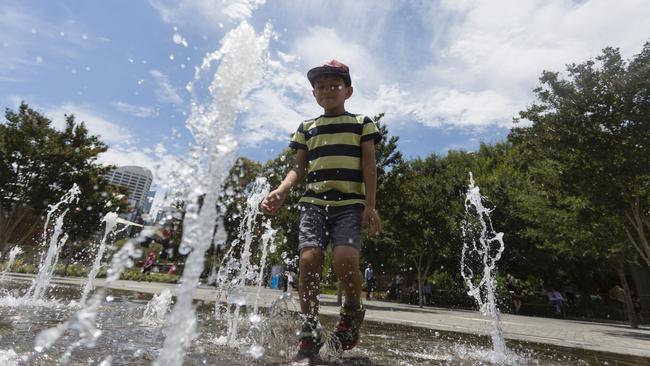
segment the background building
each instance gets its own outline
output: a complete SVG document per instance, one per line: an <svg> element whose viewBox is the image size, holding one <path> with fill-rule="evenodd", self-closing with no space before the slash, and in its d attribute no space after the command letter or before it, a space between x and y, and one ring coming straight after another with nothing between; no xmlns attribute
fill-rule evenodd
<svg viewBox="0 0 650 366"><path fill-rule="evenodd" d="M126 187L128 190L128 195L129 207L131 214L129 219L133 219L139 213L145 211L145 206L150 188L153 181L153 174L149 169L137 166L122 166L108 173L107 176L108 181L112 184Z"/></svg>
<svg viewBox="0 0 650 366"><path fill-rule="evenodd" d="M146 198L144 206L143 213L147 214L151 214L151 210L153 205L154 198L155 200L156 191L149 191Z"/></svg>

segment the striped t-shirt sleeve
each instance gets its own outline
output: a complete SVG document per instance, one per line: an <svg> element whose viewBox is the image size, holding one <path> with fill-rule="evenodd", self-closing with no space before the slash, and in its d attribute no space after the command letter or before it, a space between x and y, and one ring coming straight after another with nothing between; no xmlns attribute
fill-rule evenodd
<svg viewBox="0 0 650 366"><path fill-rule="evenodd" d="M299 149L308 150L308 149L303 128L303 123L301 123L297 130L294 134L292 139L289 145L290 148L295 149Z"/></svg>
<svg viewBox="0 0 650 366"><path fill-rule="evenodd" d="M374 140L375 145L381 141L381 135L376 125L367 115L364 119L361 140L362 142L370 140Z"/></svg>

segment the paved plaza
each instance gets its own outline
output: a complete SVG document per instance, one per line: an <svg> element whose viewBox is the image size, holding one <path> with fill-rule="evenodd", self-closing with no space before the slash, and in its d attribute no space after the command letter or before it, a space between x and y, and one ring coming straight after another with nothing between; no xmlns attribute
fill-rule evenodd
<svg viewBox="0 0 650 366"><path fill-rule="evenodd" d="M631 329L628 325L621 323L606 323L524 316L503 314L501 323L505 338L509 339L608 352L646 357L650 357L650 327L644 325L639 329ZM489 320L476 311L464 310L454 310L432 307L419 308L418 306L388 302L371 300L365 302L367 310L366 320L420 327L444 331L488 335L490 328ZM111 289L149 293L159 293L169 288L173 294L179 285L161 283L118 280L110 286ZM333 315L339 314L335 295L321 295L321 313ZM214 287L201 285L197 290L196 300L214 301L216 294ZM262 288L260 302L262 306L270 304L282 293L278 290ZM56 284L83 285L86 278L62 277L54 277L52 282ZM11 278L17 280L30 280L34 276L21 274L9 274ZM249 286L246 291L252 302L257 289ZM103 286L105 280L97 279L97 286Z"/></svg>

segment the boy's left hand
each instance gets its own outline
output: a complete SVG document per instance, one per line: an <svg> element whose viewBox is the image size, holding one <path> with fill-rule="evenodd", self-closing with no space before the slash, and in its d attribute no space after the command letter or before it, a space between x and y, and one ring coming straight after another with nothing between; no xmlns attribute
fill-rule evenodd
<svg viewBox="0 0 650 366"><path fill-rule="evenodd" d="M377 212L372 208L366 206L363 213L362 225L367 231L370 236L378 235L381 231L381 223L380 218Z"/></svg>

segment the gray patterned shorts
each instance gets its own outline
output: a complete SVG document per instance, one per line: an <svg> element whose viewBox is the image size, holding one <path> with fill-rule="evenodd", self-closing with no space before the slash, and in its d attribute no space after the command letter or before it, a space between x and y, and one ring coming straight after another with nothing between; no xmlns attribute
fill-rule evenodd
<svg viewBox="0 0 650 366"><path fill-rule="evenodd" d="M351 246L361 251L362 214L363 215L364 206L359 204L340 207L325 207L312 204L302 203L299 207L300 211L299 238L299 250L306 248L320 247L325 251L331 238L333 248L340 245Z"/></svg>

